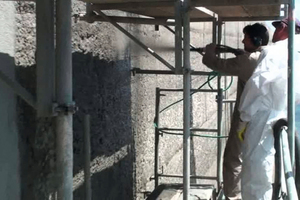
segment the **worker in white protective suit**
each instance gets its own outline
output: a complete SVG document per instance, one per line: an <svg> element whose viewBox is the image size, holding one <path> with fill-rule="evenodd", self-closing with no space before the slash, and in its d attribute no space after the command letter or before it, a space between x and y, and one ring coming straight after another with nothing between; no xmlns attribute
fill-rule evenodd
<svg viewBox="0 0 300 200"><path fill-rule="evenodd" d="M272 200L272 190L274 159L275 150L274 147L274 140L272 126L278 119L287 117L287 74L288 46L288 19L283 20L272 22L276 29L273 38L274 45L268 47L263 50L260 56L257 68L246 84L241 99L240 107L239 107L241 120L239 129L240 137L243 138L242 151L242 159L243 157L241 182L242 188L242 200ZM300 81L299 66L299 53L295 44L295 69L296 73L295 80L296 98L300 99L299 94ZM296 19L296 33L300 34L300 22ZM295 40L299 40L299 36L296 35Z"/></svg>

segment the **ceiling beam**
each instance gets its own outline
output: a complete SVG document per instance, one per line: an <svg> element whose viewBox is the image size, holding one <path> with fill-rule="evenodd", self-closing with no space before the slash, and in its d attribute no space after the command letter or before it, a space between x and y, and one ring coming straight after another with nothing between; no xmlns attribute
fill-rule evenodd
<svg viewBox="0 0 300 200"><path fill-rule="evenodd" d="M266 5L272 5L285 4L289 3L289 0L192 0L191 2L192 6L248 6L253 5L251 6Z"/></svg>
<svg viewBox="0 0 300 200"><path fill-rule="evenodd" d="M195 7L198 6L241 6L254 5L252 6L259 5L269 5L284 4L288 4L290 0L191 0L191 6ZM174 6L175 1L173 0L152 1L144 2L135 2L113 3L99 3L98 4L96 0L83 0L83 1L92 3L97 7L102 9L100 10L122 9L128 8L133 9L143 8L148 7L167 7ZM17 0L20 1L36 1L34 0ZM2 0L5 1L17 1L15 0Z"/></svg>
<svg viewBox="0 0 300 200"><path fill-rule="evenodd" d="M154 2L134 2L116 3L102 3L98 4L96 3L92 4L91 7L93 9L107 10L118 9L141 9L147 7L169 7L174 6L174 2L170 1L156 1Z"/></svg>
<svg viewBox="0 0 300 200"><path fill-rule="evenodd" d="M254 5L252 6L261 5L272 5L285 4L289 3L289 0L192 0L191 2L191 6L193 7L208 6L245 6ZM155 1L139 2L135 2L113 3L96 3L95 4L96 0L92 6L92 8L94 8L103 10L120 9L139 9L147 7L169 7L174 6L175 1L173 0L163 0L161 1ZM89 1L87 2L93 2L93 0Z"/></svg>
<svg viewBox="0 0 300 200"><path fill-rule="evenodd" d="M221 20L226 22L227 20L227 22L234 21L267 21L280 20L285 17L279 16L263 16L259 17L226 17L220 18Z"/></svg>

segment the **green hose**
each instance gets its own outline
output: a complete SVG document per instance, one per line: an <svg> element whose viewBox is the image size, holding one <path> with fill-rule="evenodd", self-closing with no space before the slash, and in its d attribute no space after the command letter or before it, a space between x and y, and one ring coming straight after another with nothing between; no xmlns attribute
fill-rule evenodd
<svg viewBox="0 0 300 200"><path fill-rule="evenodd" d="M207 83L212 90L213 90L212 85L211 87L210 81L214 79L216 76L220 75L220 73L213 71L209 74L207 81L204 83L199 87L197 88L200 89L206 85ZM167 106L160 111L160 113L161 113L174 105L184 100L182 99L179 100L173 103L168 106ZM222 91L226 91L232 86L233 82L233 77L231 77L231 81L230 84ZM198 92L192 92L191 95L192 95Z"/></svg>
<svg viewBox="0 0 300 200"><path fill-rule="evenodd" d="M222 74L214 71L213 72L212 71L210 75L209 73L208 80L210 79L211 76L215 76L213 77L218 76ZM224 93L226 91L232 86L233 82L233 76L231 76L231 80L229 85L224 89L223 88ZM208 83L208 84L211 90L213 90L213 88L210 83L210 80Z"/></svg>
<svg viewBox="0 0 300 200"><path fill-rule="evenodd" d="M209 75L206 82L205 82L197 89L200 89L206 85L207 84L213 91L212 85L211 87L210 81L214 79L216 76L220 75L220 73L213 71L209 74ZM229 136L219 136L203 135L191 134L191 136L205 137L208 138L226 138ZM173 103L168 106L167 106L161 110L160 111L159 113L161 113L174 105L184 100L182 99L179 100ZM230 84L222 91L226 91L232 86L233 82L233 76L231 76L231 80ZM176 133L166 132L164 133L178 135L183 135L180 133ZM155 122L153 127L158 128L158 126ZM195 94L197 92L192 92L191 95ZM163 131L159 131L163 133L165 132Z"/></svg>

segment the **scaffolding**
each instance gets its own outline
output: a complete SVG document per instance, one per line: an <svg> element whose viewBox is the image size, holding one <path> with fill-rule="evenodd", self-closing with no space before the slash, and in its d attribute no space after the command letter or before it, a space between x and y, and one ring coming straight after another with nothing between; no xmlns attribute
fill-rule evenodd
<svg viewBox="0 0 300 200"><path fill-rule="evenodd" d="M206 72L192 70L190 64L190 22L205 22L209 21L213 23L213 43L220 43L221 37L222 22L231 21L251 21L280 19L281 4L288 6L291 19L289 30L288 89L288 128L292 166L294 165L295 149L294 141L295 133L295 107L294 102L295 98L293 90L294 86L294 53L293 48L295 29L295 0L242 0L238 1L226 0L165 0L161 1L155 0L84 0L87 4L87 14L81 18L90 22L95 21L108 21L166 66L169 70L147 70L135 69L134 73L151 74L164 74L183 75L184 106L183 111L184 118L183 123L183 141L184 151L183 176L184 200L189 199L190 181L190 139L191 135L190 118L191 75L207 75ZM16 82L8 78L4 73L0 71L0 79L5 83L18 95L30 105L36 109L39 117L56 117L57 148L58 184L58 199L72 200L73 196L72 186L73 178L72 170L73 166L72 132L72 114L77 110L72 98L71 19L71 0L47 0L43 1L36 1L37 31L37 99L33 98L25 89ZM175 66L173 66L124 29L117 23L149 24L169 26L175 26ZM221 86L221 76L218 76L218 136L221 136L222 105L223 97ZM102 11L111 9L149 16L148 18L123 17L105 15ZM217 178L219 188L221 181L221 141L218 137L218 171ZM56 40L53 38L56 33Z"/></svg>

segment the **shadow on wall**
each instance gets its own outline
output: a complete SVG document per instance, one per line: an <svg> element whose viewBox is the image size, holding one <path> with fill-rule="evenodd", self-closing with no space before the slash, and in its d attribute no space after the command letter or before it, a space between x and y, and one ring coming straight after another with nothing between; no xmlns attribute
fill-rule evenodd
<svg viewBox="0 0 300 200"><path fill-rule="evenodd" d="M39 145L36 144L35 141L38 136L36 129L37 129L36 111L18 96L17 99L17 104L19 141L20 163L21 185L21 199L31 199L36 200L41 195L36 193L49 193L44 191L35 191L37 186L41 181L45 183L43 186L41 183L41 187L47 185L45 180L36 180L42 170L45 174L51 174L51 172L44 169L40 166L40 161L44 159L44 157L48 155L49 147L43 147L43 152L39 151ZM16 67L16 79L27 91L35 96L36 92L36 65L28 67ZM40 134L44 136L44 132ZM54 138L52 142L54 146ZM41 196L45 197L44 195Z"/></svg>
<svg viewBox="0 0 300 200"><path fill-rule="evenodd" d="M133 144L133 136L131 128L131 113L130 60L122 60L111 62L100 60L90 54L73 53L73 90L74 100L79 107L79 111L74 116L74 176L78 175L83 168L83 126L84 128L83 119L84 114L91 114L91 153L92 189L93 199L107 199L111 200L118 199L133 199L133 163L134 159L132 146ZM82 177L79 183L75 179L75 186L78 185L78 189L74 190L74 199L83 199L84 191L83 192Z"/></svg>
<svg viewBox="0 0 300 200"><path fill-rule="evenodd" d="M74 114L73 123L73 144L74 166L73 170L74 176L74 200L84 199L83 173L82 172L84 164L83 147L83 138L84 128L83 119L85 114L91 114L91 145L92 199L103 200L107 199L111 200L118 199L133 199L133 164L134 160L133 149L133 136L131 128L131 113L130 60L122 60L109 62L105 60L102 60L89 54L76 53L73 53L73 98L79 108L78 112ZM55 139L51 121L41 122L46 126L43 130L35 118L36 114L25 102L19 100L20 141L21 161L22 192L24 199L28 200L43 199L55 191L55 179L53 169L53 160L46 160L47 157L54 157L50 152L55 153ZM18 67L17 74L19 82L33 94L35 90L35 66L29 67ZM41 145L36 143L43 137L47 137L47 144ZM37 185L46 187L43 194L39 191ZM46 174L42 181L39 174L43 172ZM44 165L37 165L38 160L43 160ZM47 134L40 134L45 131L46 129Z"/></svg>
<svg viewBox="0 0 300 200"><path fill-rule="evenodd" d="M132 173L129 168L133 165L131 164L132 160L132 156L128 155L111 166L99 172L94 173L91 178L92 190L92 200L133 200L132 181ZM74 192L74 200L84 200L85 196L84 185L79 186ZM127 168L130 171L126 171Z"/></svg>
<svg viewBox="0 0 300 200"><path fill-rule="evenodd" d="M1 139L0 142L0 199L6 200L11 199L20 199L20 185L19 160L18 137L17 126L16 122L17 118L15 107L16 107L16 100L13 91L0 79L0 135ZM8 54L0 52L0 62L1 60L0 68L1 72L13 80L14 78L14 58ZM5 51L5 46L1 50Z"/></svg>

